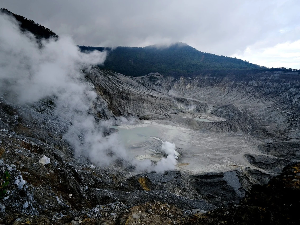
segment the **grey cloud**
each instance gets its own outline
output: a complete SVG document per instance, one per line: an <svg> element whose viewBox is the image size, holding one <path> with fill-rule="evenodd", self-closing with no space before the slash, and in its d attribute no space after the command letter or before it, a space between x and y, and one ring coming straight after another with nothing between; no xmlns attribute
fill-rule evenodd
<svg viewBox="0 0 300 225"><path fill-rule="evenodd" d="M300 3L296 0L267 0L263 1L259 0L250 1L246 0L200 0L181 1L177 0L168 0L162 1L158 0L146 1L135 0L119 1L113 0L107 1L91 0L83 1L79 0L51 1L41 0L21 1L12 0L1 3L1 7L5 7L14 12L34 20L48 27L59 34L70 34L78 45L104 46L143 46L153 44L166 44L179 41L187 43L200 50L218 54L229 55L245 50L247 46L261 46L266 47L280 42L293 41L297 38L299 32L294 33L299 20L299 13ZM293 29L284 35L278 31Z"/></svg>

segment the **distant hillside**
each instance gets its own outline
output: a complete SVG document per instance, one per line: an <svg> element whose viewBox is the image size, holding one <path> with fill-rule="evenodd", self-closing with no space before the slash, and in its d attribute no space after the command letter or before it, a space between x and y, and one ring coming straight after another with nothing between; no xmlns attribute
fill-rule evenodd
<svg viewBox="0 0 300 225"><path fill-rule="evenodd" d="M45 27L36 23L32 20L30 20L22 16L15 14L4 8L0 8L0 13L3 13L9 15L13 17L19 22L21 31L28 31L30 32L38 39L58 38L58 35L56 34L48 28Z"/></svg>
<svg viewBox="0 0 300 225"><path fill-rule="evenodd" d="M199 51L192 47L182 43L178 43L168 47L158 48L154 46L143 47L118 47L114 49L99 47L93 47L79 46L82 51L86 52L96 50L102 51L106 50L109 53L104 65L104 68L118 72L130 76L140 76L145 75L151 72L158 72L165 75L178 76L190 76L197 75L209 72L214 74L233 73L252 70L261 70L263 67L239 59L223 56L216 55Z"/></svg>
<svg viewBox="0 0 300 225"><path fill-rule="evenodd" d="M168 75L177 77L182 76L210 75L218 76L239 75L237 77L242 78L240 75L251 74L268 70L272 72L276 72L284 73L290 76L298 76L300 70L281 68L274 68L268 69L239 59L207 53L199 51L192 47L182 43L179 43L166 47L159 48L155 46L142 47L119 47L115 48L82 46L77 46L84 52L89 52L94 50L105 51L109 53L107 58L102 68L118 72L128 76L142 76L154 72L158 72L164 75ZM56 38L59 36L49 29L22 16L13 13L1 7L0 12L14 17L19 23L21 31L25 32L26 31L31 32L36 38L39 44L41 39Z"/></svg>

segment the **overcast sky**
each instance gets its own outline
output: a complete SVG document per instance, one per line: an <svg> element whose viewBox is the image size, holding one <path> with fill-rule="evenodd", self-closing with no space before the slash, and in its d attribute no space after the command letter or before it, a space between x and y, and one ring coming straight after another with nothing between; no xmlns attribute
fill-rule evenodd
<svg viewBox="0 0 300 225"><path fill-rule="evenodd" d="M300 69L300 0L294 0L83 0L0 0L0 6L30 19L49 28L59 35L70 35L78 45L99 46L144 46L156 44L168 44L176 42L184 42L201 51L240 58L261 65L271 67L288 67Z"/></svg>

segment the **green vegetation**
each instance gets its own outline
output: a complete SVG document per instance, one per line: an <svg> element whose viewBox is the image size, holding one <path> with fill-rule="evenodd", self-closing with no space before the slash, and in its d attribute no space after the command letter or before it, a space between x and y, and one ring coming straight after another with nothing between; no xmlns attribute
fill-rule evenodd
<svg viewBox="0 0 300 225"><path fill-rule="evenodd" d="M179 43L166 47L159 48L154 46L142 47L118 47L114 49L101 47L93 47L79 46L82 51L87 52L95 50L104 51L108 51L108 56L102 68L111 70L130 76L142 76L152 72L157 72L165 75L176 76L190 76L204 74L212 74L216 75L229 74L234 74L237 72L253 70L261 70L266 68L239 59L207 53L199 51L192 47L182 43Z"/></svg>
<svg viewBox="0 0 300 225"><path fill-rule="evenodd" d="M0 183L0 198L3 198L5 195L7 191L7 187L9 184L10 179L10 175L7 171L1 176Z"/></svg>

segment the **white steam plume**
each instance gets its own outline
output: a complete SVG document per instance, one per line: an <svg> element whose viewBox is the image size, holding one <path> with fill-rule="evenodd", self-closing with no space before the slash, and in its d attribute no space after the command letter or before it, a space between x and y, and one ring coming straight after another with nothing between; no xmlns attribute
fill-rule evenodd
<svg viewBox="0 0 300 225"><path fill-rule="evenodd" d="M136 161L135 164L138 170L153 171L155 171L159 173L169 170L173 170L176 169L177 161L179 154L176 150L175 144L165 141L166 142L162 142L162 152L166 153L167 155L167 157L162 159L155 164L157 165L153 165L150 160L148 160Z"/></svg>
<svg viewBox="0 0 300 225"><path fill-rule="evenodd" d="M81 53L78 48L69 37L60 37L57 41L53 40L43 41L43 48L39 48L32 35L21 33L17 24L13 19L0 13L0 95L4 96L8 101L12 101L20 104L33 103L48 96L56 96L55 101L56 106L55 111L56 115L66 120L71 124L64 138L74 147L76 156L83 155L89 158L93 163L103 166L107 165L117 158L126 158L126 153L123 147L119 145L115 134L107 137L103 137L103 128L88 112L97 96L88 83L84 81L84 74L80 72L82 68L86 68L91 65L103 63L107 54L100 52L93 52L90 54Z"/></svg>
<svg viewBox="0 0 300 225"><path fill-rule="evenodd" d="M77 156L82 155L86 156L95 164L101 166L106 166L117 159L128 159L125 149L119 142L116 134L112 134L108 136L104 137L103 130L107 126L105 122L100 123L95 121L94 117L88 113L97 97L96 93L92 90L91 86L84 79L84 75L81 71L82 68L86 68L92 65L104 63L106 53L96 51L89 54L81 53L70 37L61 37L57 40L47 40L43 41L43 48L39 48L32 34L28 33L25 34L20 32L17 22L10 17L0 13L0 96L4 96L7 100L21 105L35 102L49 96L55 96L55 115L68 121L70 125L64 137L73 147ZM175 169L177 161L178 154L175 149L175 145L165 141L162 145L162 150L167 154L167 158L164 158L154 166L149 159L142 162L132 162L138 169L142 170L162 172L166 170L170 170Z"/></svg>
<svg viewBox="0 0 300 225"><path fill-rule="evenodd" d="M162 143L162 151L164 151L167 155L167 157L166 158L162 158L156 165L154 169L155 169L156 172L162 172L168 170L174 170L176 166L179 154L175 149L175 144L166 141Z"/></svg>

